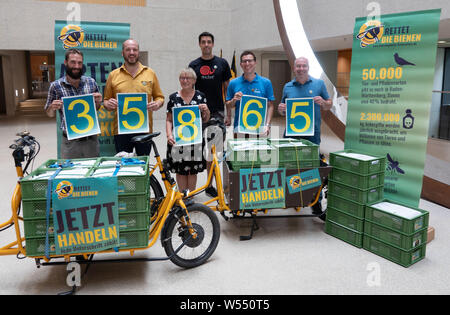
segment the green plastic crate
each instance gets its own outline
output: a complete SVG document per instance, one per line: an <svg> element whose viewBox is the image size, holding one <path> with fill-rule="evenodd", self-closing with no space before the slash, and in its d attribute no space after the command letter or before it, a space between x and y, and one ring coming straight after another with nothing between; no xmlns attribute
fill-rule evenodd
<svg viewBox="0 0 450 315"><path fill-rule="evenodd" d="M132 213L145 211L149 212L149 207L148 194L135 194L131 195L118 195L118 209L120 214L125 213ZM30 219L42 219L46 217L46 209L47 203L46 199L33 199L29 200L22 200L23 216L25 220ZM52 208L50 210L50 215L53 215Z"/></svg>
<svg viewBox="0 0 450 315"><path fill-rule="evenodd" d="M363 248L375 254L387 259L400 265L404 267L408 267L424 258L426 254L426 244L421 245L417 248L407 251L401 249L388 244L368 235L364 235L363 242Z"/></svg>
<svg viewBox="0 0 450 315"><path fill-rule="evenodd" d="M383 193L384 186L377 187L368 189L361 189L354 187L342 184L329 179L328 184L328 188L331 193L356 202L365 204L375 202L383 199Z"/></svg>
<svg viewBox="0 0 450 315"><path fill-rule="evenodd" d="M241 168L247 168L248 165L252 165L256 166L265 165L275 165L278 161L277 152L265 139L264 142L258 143L250 141L246 142L242 142L239 144L234 144L234 142L229 142L227 149L227 161L230 161L233 166Z"/></svg>
<svg viewBox="0 0 450 315"><path fill-rule="evenodd" d="M145 248L148 246L149 240L149 231L147 228L146 230L130 231L125 232L121 232L119 236L120 241L119 242L119 249Z"/></svg>
<svg viewBox="0 0 450 315"><path fill-rule="evenodd" d="M46 217L46 213L47 205L46 199L32 199L28 200L22 200L23 217L25 220L30 219L44 218ZM52 208L50 208L50 215L54 214L53 213Z"/></svg>
<svg viewBox="0 0 450 315"><path fill-rule="evenodd" d="M137 230L141 230L144 229L148 230L150 226L150 218L148 212L143 212L139 213L134 213L120 214L119 217L119 231Z"/></svg>
<svg viewBox="0 0 450 315"><path fill-rule="evenodd" d="M20 183L22 195L22 200L43 199L47 197L48 179L35 179L34 176L40 175L53 170L49 169L41 168L34 171L30 174L21 180ZM82 178L87 176L89 172L89 169L86 169L86 174L80 178Z"/></svg>
<svg viewBox="0 0 450 315"><path fill-rule="evenodd" d="M43 220L24 220L24 231L25 237L26 239L35 238L45 238L47 229L46 221L45 217ZM48 229L49 235L54 235L54 229L53 218L49 218L49 225Z"/></svg>
<svg viewBox="0 0 450 315"><path fill-rule="evenodd" d="M379 186L384 185L385 172L383 171L375 174L367 175L360 175L357 173L352 172L333 167L330 174L330 179L340 183L348 185L362 189L374 188Z"/></svg>
<svg viewBox="0 0 450 315"><path fill-rule="evenodd" d="M346 213L351 215L360 219L364 219L365 215L365 204L358 203L351 200L349 200L333 194L332 192L328 191L328 194L327 207L331 206L332 207Z"/></svg>
<svg viewBox="0 0 450 315"><path fill-rule="evenodd" d="M366 175L370 174L379 173L385 171L386 157L380 156L376 156L372 154L366 154L366 153L348 149L348 150L339 151L330 153L330 164L331 166L357 173L361 175ZM373 157L373 158L365 160L352 157L353 154L358 154L367 155Z"/></svg>
<svg viewBox="0 0 450 315"><path fill-rule="evenodd" d="M329 220L335 223L337 223L345 227L361 233L364 232L364 220L362 219L357 218L349 214L342 212L337 209L335 209L329 205L327 205L326 220Z"/></svg>
<svg viewBox="0 0 450 315"><path fill-rule="evenodd" d="M276 140L269 140L271 145L278 151L278 159L280 163L287 162L295 162L298 160L319 160L319 146L307 140L301 140L279 139Z"/></svg>
<svg viewBox="0 0 450 315"><path fill-rule="evenodd" d="M409 206L403 205L397 202L393 202L387 199L384 199L378 202L374 202L367 205L365 211L365 219L371 221L371 222L391 229L401 233L409 235L423 229L428 227L429 219L429 212L424 210ZM396 204L410 209L418 212L418 216L414 217L408 218L404 216L383 210L373 207L380 202L388 202L392 204Z"/></svg>
<svg viewBox="0 0 450 315"><path fill-rule="evenodd" d="M147 210L143 212L131 213L119 214L119 231L149 229L150 223L149 214ZM24 231L26 239L35 238L45 238L47 229L46 226L46 217L41 219L31 220L24 220ZM49 217L49 235L53 236L55 231L53 217Z"/></svg>
<svg viewBox="0 0 450 315"><path fill-rule="evenodd" d="M33 257L44 256L45 254L45 238L36 238L32 239L26 239L25 250L26 248L26 255L29 257ZM56 251L55 240L52 236L52 238L49 238L49 255L56 255Z"/></svg>
<svg viewBox="0 0 450 315"><path fill-rule="evenodd" d="M119 157L100 157L102 158L98 158L96 164L95 162L94 168L108 168L115 167L117 162L121 162L123 158ZM148 156L138 156L136 157L132 157L131 159L139 160L140 161L145 163L143 164L139 164L131 165L132 166L142 165L148 167L148 163L149 159ZM121 167L125 167L130 166L125 164Z"/></svg>
<svg viewBox="0 0 450 315"><path fill-rule="evenodd" d="M280 162L277 167L289 169L315 168L320 167L320 161L319 159L316 159L312 160L302 160L290 162L288 161L284 162Z"/></svg>
<svg viewBox="0 0 450 315"><path fill-rule="evenodd" d="M123 249L146 248L148 245L149 239L149 230L148 229L144 230L140 230L120 232L119 235L119 240L120 245L117 249ZM26 239L26 255L29 257L39 257L45 255L45 237L43 238L34 238ZM56 250L55 241L54 237L49 237L49 255L56 255Z"/></svg>
<svg viewBox="0 0 450 315"><path fill-rule="evenodd" d="M365 219L364 226L364 233L368 235L384 242L388 244L399 248L403 250L408 251L413 249L427 243L427 235L428 229L426 228L420 230L415 233L410 235L406 235L381 226L371 222ZM328 217L328 210L327 215Z"/></svg>
<svg viewBox="0 0 450 315"><path fill-rule="evenodd" d="M335 237L348 243L361 249L363 245L363 233L347 228L341 225L330 220L327 220L325 224L325 232L330 235Z"/></svg>

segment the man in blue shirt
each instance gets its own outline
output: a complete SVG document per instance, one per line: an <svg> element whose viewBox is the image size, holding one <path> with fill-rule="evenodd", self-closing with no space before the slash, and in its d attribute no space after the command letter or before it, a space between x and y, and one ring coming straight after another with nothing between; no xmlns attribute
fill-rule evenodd
<svg viewBox="0 0 450 315"><path fill-rule="evenodd" d="M304 57L295 59L294 68L295 79L285 84L283 91L282 101L278 106L278 110L281 115L286 115L286 104L284 103L287 98L302 98L313 97L314 101L314 135L301 137L300 138L308 140L318 145L320 145L321 110L330 110L332 106L332 102L327 91L323 80L314 78L309 75L309 64L308 59ZM288 136L292 139L297 137Z"/></svg>
<svg viewBox="0 0 450 315"><path fill-rule="evenodd" d="M289 138L300 138L308 140L320 146L321 110L330 110L332 106L332 101L329 96L323 80L314 78L309 75L309 62L307 58L303 57L300 57L295 60L294 69L295 79L285 84L283 91L282 102L278 106L278 110L281 115L286 115L286 104L284 103L287 98L300 98L313 97L314 103L314 135L312 136L295 137L289 136ZM317 203L312 208L312 213L318 215L322 214L322 194ZM320 218L324 219L323 214ZM286 138L286 130L284 135Z"/></svg>
<svg viewBox="0 0 450 315"><path fill-rule="evenodd" d="M243 71L243 76L233 79L230 83L227 90L226 103L227 107L231 108L235 107L234 130L235 136L237 132L240 102L243 95L249 95L267 98L268 100L268 105L266 123L263 134L267 136L270 131L270 126L274 107L273 102L275 99L273 92L272 82L267 78L260 76L255 72L256 66L256 57L254 53L250 51L244 51L240 57L240 65Z"/></svg>

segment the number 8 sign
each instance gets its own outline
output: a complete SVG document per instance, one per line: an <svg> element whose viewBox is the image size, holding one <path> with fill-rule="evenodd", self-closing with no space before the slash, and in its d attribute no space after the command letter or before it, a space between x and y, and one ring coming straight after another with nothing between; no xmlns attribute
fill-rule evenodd
<svg viewBox="0 0 450 315"><path fill-rule="evenodd" d="M267 98L258 97L254 96L243 95L241 99L239 111L238 133L255 134L261 134L266 122L267 104Z"/></svg>
<svg viewBox="0 0 450 315"><path fill-rule="evenodd" d="M148 114L147 107L147 93L117 93L118 109L117 114L118 120L118 130L119 134L145 133L149 132Z"/></svg>
<svg viewBox="0 0 450 315"><path fill-rule="evenodd" d="M294 99L286 99L286 136L314 136L314 103L313 98L296 98Z"/></svg>
<svg viewBox="0 0 450 315"><path fill-rule="evenodd" d="M79 96L67 97L62 97L63 105L63 109L65 120L67 136L67 140L71 140L86 137L93 135L100 134L100 130L94 98L93 94Z"/></svg>
<svg viewBox="0 0 450 315"><path fill-rule="evenodd" d="M173 125L173 136L177 146L182 146L195 144L202 143L202 126L201 119L200 110L198 106L182 106L180 107L175 107L172 109Z"/></svg>

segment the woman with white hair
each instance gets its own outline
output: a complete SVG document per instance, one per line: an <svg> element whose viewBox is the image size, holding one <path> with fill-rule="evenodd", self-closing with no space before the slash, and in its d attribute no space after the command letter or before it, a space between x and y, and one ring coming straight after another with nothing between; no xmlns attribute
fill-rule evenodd
<svg viewBox="0 0 450 315"><path fill-rule="evenodd" d="M172 173L176 173L176 180L180 191L187 190L191 191L195 190L197 181L197 174L206 168L206 161L203 154L203 144L199 144L184 146L175 146L175 140L173 136L173 123L172 108L176 107L198 105L201 113L202 122L207 122L210 118L210 113L206 103L206 97L202 92L195 90L196 74L192 68L182 69L179 75L179 80L181 88L178 92L171 94L167 105L166 131L167 135L167 159L169 167Z"/></svg>

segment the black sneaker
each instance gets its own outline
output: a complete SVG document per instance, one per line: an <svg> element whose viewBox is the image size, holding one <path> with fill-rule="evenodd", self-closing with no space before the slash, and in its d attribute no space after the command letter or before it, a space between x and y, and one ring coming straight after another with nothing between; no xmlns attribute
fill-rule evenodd
<svg viewBox="0 0 450 315"><path fill-rule="evenodd" d="M317 215L322 214L323 210L322 212L322 207L320 202L318 202L312 206L312 214Z"/></svg>
<svg viewBox="0 0 450 315"><path fill-rule="evenodd" d="M213 198L217 197L218 195L217 191L214 187L210 186L205 189L205 194L210 197Z"/></svg>

